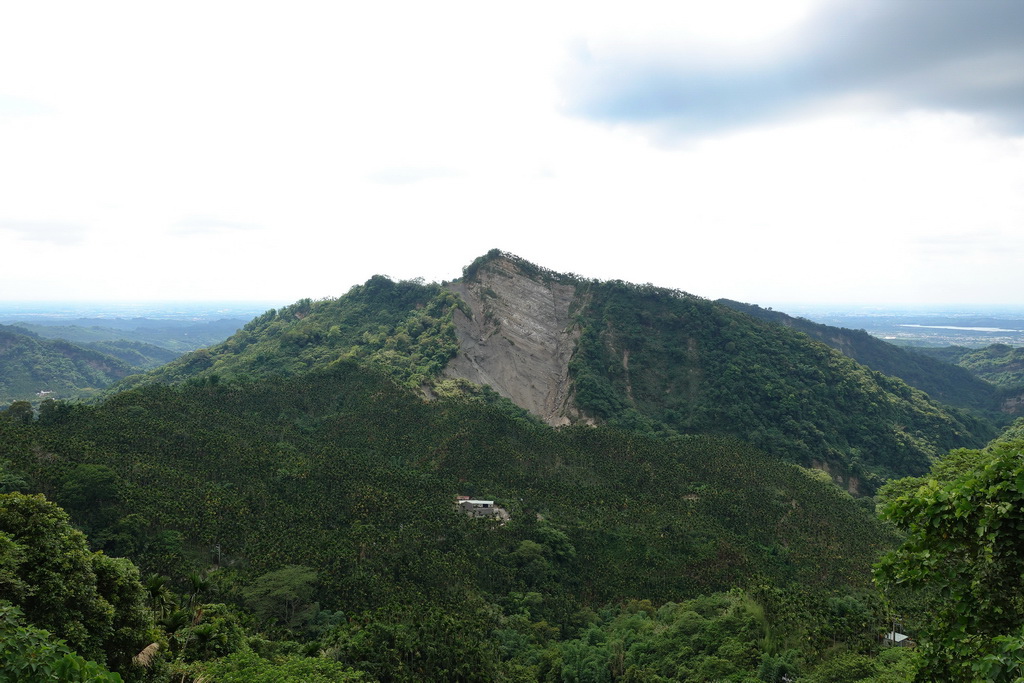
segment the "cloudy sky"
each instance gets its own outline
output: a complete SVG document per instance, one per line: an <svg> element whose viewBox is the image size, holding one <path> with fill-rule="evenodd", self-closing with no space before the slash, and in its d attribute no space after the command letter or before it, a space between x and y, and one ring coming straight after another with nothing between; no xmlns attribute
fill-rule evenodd
<svg viewBox="0 0 1024 683"><path fill-rule="evenodd" d="M39 2L0 5L0 299L177 299L288 301L339 295L376 272L399 278L454 279L472 259L495 246L556 270L672 287L710 297L756 302L1024 304L1024 3L1014 0L780 0L606 3L364 2Z"/></svg>

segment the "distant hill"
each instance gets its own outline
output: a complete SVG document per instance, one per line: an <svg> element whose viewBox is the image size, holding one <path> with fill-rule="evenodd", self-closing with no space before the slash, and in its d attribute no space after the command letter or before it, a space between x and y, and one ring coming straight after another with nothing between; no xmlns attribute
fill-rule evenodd
<svg viewBox="0 0 1024 683"><path fill-rule="evenodd" d="M123 360L96 349L87 348L62 340L44 339L19 327L0 325L0 404L17 400L37 401L43 398L67 398L91 395L140 369Z"/></svg>
<svg viewBox="0 0 1024 683"><path fill-rule="evenodd" d="M20 321L11 323L46 339L61 339L78 344L83 344L116 341L130 341L154 345L180 354L220 342L235 332L246 322L242 319L225 319L210 321L194 321L171 319L134 318L130 319L95 318L84 318L64 321L59 324L48 324Z"/></svg>
<svg viewBox="0 0 1024 683"><path fill-rule="evenodd" d="M83 346L120 359L137 370L151 369L167 363L176 358L181 354L153 344L123 340L110 340L112 341L91 342L83 345Z"/></svg>
<svg viewBox="0 0 1024 683"><path fill-rule="evenodd" d="M926 349L912 349L895 345L873 336L864 331L826 325L758 306L720 298L719 303L757 318L788 327L801 332L839 351L861 364L881 373L898 378L928 394L931 398L949 405L994 413L998 408L997 390L993 385L949 360Z"/></svg>
<svg viewBox="0 0 1024 683"><path fill-rule="evenodd" d="M994 344L983 348L970 348L959 346L953 346L937 348L915 348L914 352L923 356L939 359L956 365L975 376L1003 389L1017 389L1024 388L1024 347L1014 347L1004 344Z"/></svg>
<svg viewBox="0 0 1024 683"><path fill-rule="evenodd" d="M148 374L131 378L123 386L207 378L223 380L293 375L330 365L340 359L353 359L385 371L401 383L440 396L482 384L551 424L602 423L666 436L703 433L738 437L788 461L825 468L852 490L869 491L885 478L925 472L932 457L953 447L981 445L995 434L995 428L984 420L937 403L901 381L866 368L797 331L682 292L615 281L603 282L552 272L496 250L468 265L461 279L451 283L393 282L379 275L335 300L304 300L256 318L222 344L188 354Z"/></svg>

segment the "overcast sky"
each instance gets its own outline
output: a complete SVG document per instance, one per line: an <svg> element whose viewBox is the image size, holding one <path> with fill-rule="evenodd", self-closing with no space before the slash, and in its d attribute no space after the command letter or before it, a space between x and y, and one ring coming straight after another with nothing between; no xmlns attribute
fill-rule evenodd
<svg viewBox="0 0 1024 683"><path fill-rule="evenodd" d="M48 2L0 4L0 299L182 299L279 301L336 296L378 272L397 278L455 279L472 259L497 246L553 270L672 287L710 298L726 297L771 306L793 303L1022 304L1024 258L1024 3L1017 0L783 0L599 3L514 2Z"/></svg>

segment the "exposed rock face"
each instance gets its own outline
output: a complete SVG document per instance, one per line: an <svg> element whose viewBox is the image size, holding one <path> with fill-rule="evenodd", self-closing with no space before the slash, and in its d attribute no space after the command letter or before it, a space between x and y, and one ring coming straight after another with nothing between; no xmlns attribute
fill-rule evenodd
<svg viewBox="0 0 1024 683"><path fill-rule="evenodd" d="M811 467L825 472L830 475L834 482L839 486L846 489L852 496L860 496L860 486L861 482L858 476L852 474L845 477L838 470L834 471L834 466L832 466L826 461L820 461L816 459L812 460Z"/></svg>
<svg viewBox="0 0 1024 683"><path fill-rule="evenodd" d="M500 258L483 265L471 281L454 283L448 286L468 304L472 312L471 318L457 310L454 315L460 351L444 370L445 377L466 379L477 384L485 384L551 425L561 425L579 421L582 417L575 405L567 366L575 350L579 331L570 315L570 308L576 297L576 287L527 277L512 261Z"/></svg>

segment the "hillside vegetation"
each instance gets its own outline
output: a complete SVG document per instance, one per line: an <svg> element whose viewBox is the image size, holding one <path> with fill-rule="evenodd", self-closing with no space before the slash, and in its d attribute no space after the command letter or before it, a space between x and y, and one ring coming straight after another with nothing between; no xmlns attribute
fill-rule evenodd
<svg viewBox="0 0 1024 683"><path fill-rule="evenodd" d="M33 661L78 672L76 680L185 681L673 681L908 681L921 663L931 672L956 613L927 593L875 589L871 566L905 537L875 517L875 488L895 521L918 533L908 508L980 463L980 446L997 431L983 417L938 403L903 381L868 368L801 331L676 290L558 274L496 250L473 262L456 283L395 282L378 275L336 299L306 300L262 314L225 341L126 379L100 402L16 402L0 414L0 630L16 645L1 643L0 678ZM920 651L879 652L879 636L897 613L931 642ZM472 518L455 508L458 495L495 501L511 515L507 522ZM878 574L900 583L908 562L920 548L902 546ZM1004 433L1001 460L1012 474L1019 426ZM1016 656L1006 640L993 640L980 654ZM493 388L472 383L471 377L498 378ZM77 563L54 571L65 555ZM120 344L125 355L146 350Z"/></svg>
<svg viewBox="0 0 1024 683"><path fill-rule="evenodd" d="M307 298L281 309L272 309L252 320L224 342L186 355L146 375L132 378L124 386L154 382L171 383L194 377L217 377L227 379L291 376L308 370L324 368L341 358L354 358L384 369L403 384L417 386L436 376L457 350L451 319L452 309L458 305L457 299L438 285L412 281L394 282L383 276L375 276L363 285L354 287L343 297L313 301Z"/></svg>
<svg viewBox="0 0 1024 683"><path fill-rule="evenodd" d="M936 348L918 348L913 351L924 356L937 358L949 363L953 363L976 376L1004 390L1024 390L1024 348L1014 347L1004 344L994 344L983 348L970 348L959 346Z"/></svg>
<svg viewBox="0 0 1024 683"><path fill-rule="evenodd" d="M953 447L982 444L996 432L985 420L935 402L902 381L871 370L797 331L767 323L693 295L652 287L612 282L589 285L589 303L580 314L583 333L573 366L579 404L612 423L640 427L647 425L688 433L733 434L787 460L828 467L871 488L890 476L924 472L932 458Z"/></svg>
<svg viewBox="0 0 1024 683"><path fill-rule="evenodd" d="M758 306L722 299L717 302L757 318L795 329L837 350L870 369L899 379L924 392L937 401L953 406L983 411L990 417L1000 419L997 389L988 379L955 364L957 359L933 354L927 348L913 349L895 345L873 336L865 331L826 325Z"/></svg>
<svg viewBox="0 0 1024 683"><path fill-rule="evenodd" d="M576 293L571 306L575 348L568 369L577 415L625 428L664 435L711 434L740 438L784 460L827 469L853 491L870 491L888 477L924 473L933 457L953 447L980 446L996 432L985 419L939 404L900 380L871 371L797 331L760 320L696 296L646 285L595 281L545 270L511 255L495 251L467 266L462 283L473 282L497 267L502 276L571 287ZM198 377L226 379L296 375L347 357L382 369L404 385L433 393L452 391L452 382L441 377L450 360L468 352L456 336L453 314L473 315L466 303L449 287L416 281L394 282L380 275L336 299L305 300L258 317L222 344L187 355L151 373L129 379L123 386L175 382ZM529 322L494 318L487 329ZM512 356L508 363L529 362Z"/></svg>
<svg viewBox="0 0 1024 683"><path fill-rule="evenodd" d="M497 680L518 670L526 680L584 665L575 637L592 646L601 629L622 633L624 612L597 613L606 605L642 601L640 619L655 618L651 606L737 588L748 595L660 612L657 619L676 620L695 609L709 625L728 616L746 620L731 655L712 647L673 665L714 670L739 680L775 656L820 656L830 638L868 638L882 623L877 615L839 635L830 632L833 600L853 600L864 615L873 615L869 565L895 538L861 504L808 470L770 458L734 439L700 436L665 439L609 429L575 428L555 430L479 400L460 397L428 403L384 373L348 359L323 370L251 381L202 380L173 387L154 385L120 393L97 406L60 405L39 419L0 419L0 442L7 469L64 506L99 550L133 558L148 572L180 577L182 591L190 568L217 566L244 587L285 566L314 568L318 609L346 616L348 626L321 631L341 661L389 680L423 680L413 672L395 677L379 641L395 623L430 626L416 636L417 648L439 648L479 670L463 680ZM513 520L505 525L471 519L453 508L455 494L493 498L508 508ZM352 617L380 629L370 650L353 642ZM629 660L661 671L667 665L651 652L642 660L638 649ZM294 638L312 627L312 610L289 626ZM445 624L450 614L465 615L460 622ZM454 648L454 627L462 644Z"/></svg>
<svg viewBox="0 0 1024 683"><path fill-rule="evenodd" d="M102 389L142 368L101 350L83 347L66 341L44 339L17 327L0 325L0 404L16 401L37 401L39 392L52 392L46 395L56 398L67 398L95 395Z"/></svg>

